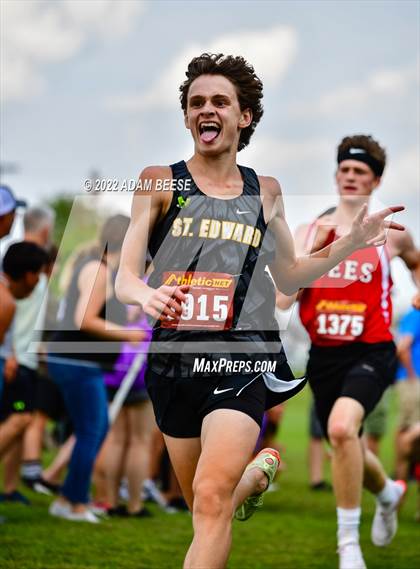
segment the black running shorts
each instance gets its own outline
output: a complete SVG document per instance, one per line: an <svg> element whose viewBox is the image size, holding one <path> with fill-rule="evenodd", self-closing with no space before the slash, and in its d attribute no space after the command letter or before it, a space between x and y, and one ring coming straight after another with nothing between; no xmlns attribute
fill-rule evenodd
<svg viewBox="0 0 420 569"><path fill-rule="evenodd" d="M35 405L35 396L37 381L37 372L20 364L17 370L16 376L12 382L8 383L5 382L0 407L0 421L7 419L11 414L18 413L27 413L33 412Z"/></svg>
<svg viewBox="0 0 420 569"><path fill-rule="evenodd" d="M149 370L146 375L146 383L153 405L157 423L162 433L179 438L191 438L200 436L203 419L208 414L217 409L229 409L238 410L248 415L261 427L266 403L266 396L267 390L261 374L251 375L237 375L210 377L178 378L168 378L157 374Z"/></svg>
<svg viewBox="0 0 420 569"><path fill-rule="evenodd" d="M371 344L360 342L338 347L321 347L312 345L307 366L307 377L314 395L316 409L325 437L327 434L328 418L337 399L341 397L348 397L356 400L362 405L365 411L365 417L372 411L381 398L388 386L392 384L395 378L397 363L395 344L390 342Z"/></svg>
<svg viewBox="0 0 420 569"><path fill-rule="evenodd" d="M39 373L36 385L35 396L34 410L39 411L54 421L58 421L67 417L67 412L63 397L59 388L55 382L49 377L49 376Z"/></svg>

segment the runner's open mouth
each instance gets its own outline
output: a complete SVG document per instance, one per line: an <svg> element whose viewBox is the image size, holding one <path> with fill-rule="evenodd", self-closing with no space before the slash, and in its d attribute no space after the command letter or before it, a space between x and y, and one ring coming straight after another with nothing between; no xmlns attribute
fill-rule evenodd
<svg viewBox="0 0 420 569"><path fill-rule="evenodd" d="M221 131L221 127L217 123L213 122L204 122L199 125L200 140L207 143L211 142L216 139Z"/></svg>

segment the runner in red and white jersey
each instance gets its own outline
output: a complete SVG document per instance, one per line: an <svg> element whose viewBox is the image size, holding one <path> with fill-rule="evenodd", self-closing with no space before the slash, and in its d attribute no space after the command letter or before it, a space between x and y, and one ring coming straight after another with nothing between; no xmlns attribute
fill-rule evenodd
<svg viewBox="0 0 420 569"><path fill-rule="evenodd" d="M391 290L393 283L390 270L390 258L386 245L378 248L372 247L361 251L357 251L307 288L302 291L299 308L300 318L310 337L312 344L319 346L339 346L354 342L365 342L370 344L392 341L392 335L389 328L392 320L392 309ZM335 230L331 230L328 234L325 244L332 243L336 238ZM312 228L317 227L313 223Z"/></svg>
<svg viewBox="0 0 420 569"><path fill-rule="evenodd" d="M420 255L409 232L391 232L372 242L371 246L353 253L300 292L300 314L302 322L312 339L307 368L307 377L313 391L317 412L325 434L332 446L332 474L337 506L339 569L365 569L365 565L359 543L359 532L361 493L363 485L376 496L377 506L371 534L373 543L378 546L389 545L397 529L397 507L404 490L402 485L389 479L375 456L363 446L361 435L364 418L372 411L395 376L396 364L395 346L389 329L392 317L390 259L400 256L412 274L415 282L420 286ZM371 136L357 135L344 138L338 147L336 181L340 199L337 207L324 213L313 224L301 226L296 233L295 242L297 253L324 256L323 248L333 242L347 231L355 212L363 205L367 207L373 191L380 183L386 161L385 150ZM295 299L278 295L277 305L285 309ZM419 306L420 296L418 292L412 304Z"/></svg>

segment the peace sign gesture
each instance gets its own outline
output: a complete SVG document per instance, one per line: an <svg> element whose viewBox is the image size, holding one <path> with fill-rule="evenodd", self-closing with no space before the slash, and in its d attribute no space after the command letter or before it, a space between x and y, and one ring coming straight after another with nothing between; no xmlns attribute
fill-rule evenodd
<svg viewBox="0 0 420 569"><path fill-rule="evenodd" d="M387 239L387 233L389 229L401 231L405 230L404 226L392 221L386 221L385 218L392 214L405 210L404 206L392 206L372 214L367 215L367 204L364 204L353 220L351 230L349 236L356 249L361 249L373 246L377 247L383 245Z"/></svg>

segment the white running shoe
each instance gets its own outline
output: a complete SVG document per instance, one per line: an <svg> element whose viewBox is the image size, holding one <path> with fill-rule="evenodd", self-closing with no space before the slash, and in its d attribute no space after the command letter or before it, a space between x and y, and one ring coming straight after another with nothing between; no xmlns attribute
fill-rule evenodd
<svg viewBox="0 0 420 569"><path fill-rule="evenodd" d="M38 493L41 494L49 496L53 496L53 492L39 481L35 481L33 485L33 490Z"/></svg>
<svg viewBox="0 0 420 569"><path fill-rule="evenodd" d="M145 501L148 500L154 502L166 511L168 506L167 501L159 489L154 481L150 479L146 479L143 483L143 497Z"/></svg>
<svg viewBox="0 0 420 569"><path fill-rule="evenodd" d="M108 516L108 509L105 504L91 502L91 503L88 504L88 509L96 516L100 518L107 518Z"/></svg>
<svg viewBox="0 0 420 569"><path fill-rule="evenodd" d="M125 477L121 482L120 484L119 491L119 497L124 501L129 501L128 485L127 480Z"/></svg>
<svg viewBox="0 0 420 569"><path fill-rule="evenodd" d="M68 504L65 504L57 500L54 500L50 505L49 510L49 514L56 517L63 517L70 512L70 508Z"/></svg>
<svg viewBox="0 0 420 569"><path fill-rule="evenodd" d="M338 547L339 561L339 569L367 569L363 557L359 543L349 543Z"/></svg>
<svg viewBox="0 0 420 569"><path fill-rule="evenodd" d="M249 496L237 509L234 515L235 519L241 521L245 521L254 514L255 511L263 505L264 495L269 486L273 481L280 463L280 457L279 453L276 449L266 448L259 452L256 456L247 466L245 470L246 471L256 468L262 470L267 477L268 483L266 490L256 495Z"/></svg>
<svg viewBox="0 0 420 569"><path fill-rule="evenodd" d="M80 513L76 513L71 511L68 512L66 516L63 516L63 518L69 520L69 521L84 522L92 523L96 524L100 523L100 519L91 511L88 509L84 510L86 511Z"/></svg>
<svg viewBox="0 0 420 569"><path fill-rule="evenodd" d="M371 539L374 545L381 547L389 545L397 532L398 522L398 508L406 490L406 483L401 480L394 481L398 494L398 498L392 506L384 506L377 500L376 508L371 531Z"/></svg>
<svg viewBox="0 0 420 569"><path fill-rule="evenodd" d="M69 505L60 502L56 500L50 505L49 510L50 515L71 521L83 521L91 523L99 523L100 521L90 510L86 510L80 513L76 513L72 511Z"/></svg>

